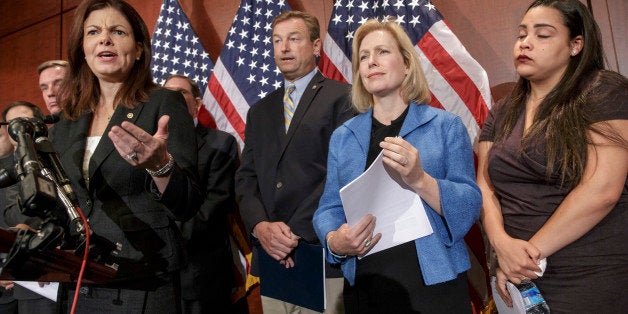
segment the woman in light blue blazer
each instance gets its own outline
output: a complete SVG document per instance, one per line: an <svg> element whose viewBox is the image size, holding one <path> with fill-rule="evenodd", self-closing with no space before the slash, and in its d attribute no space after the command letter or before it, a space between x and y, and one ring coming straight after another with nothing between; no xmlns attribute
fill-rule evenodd
<svg viewBox="0 0 628 314"><path fill-rule="evenodd" d="M409 38L397 23L369 20L357 30L354 37L352 67L355 80L352 93L354 106L363 113L346 122L334 132L330 141L326 185L313 221L318 236L327 249L327 260L333 264L341 264L345 279L344 301L347 313L413 312L430 313L470 313L471 309L465 272L471 265L463 238L479 216L481 193L475 182L472 146L465 128L459 117L445 111L428 106L430 93L416 53ZM363 257L381 239L381 234L373 234L376 221L372 215L367 215L351 228L347 224L339 190L365 171L383 149L383 163L398 174L421 198L434 232L427 236Z"/></svg>

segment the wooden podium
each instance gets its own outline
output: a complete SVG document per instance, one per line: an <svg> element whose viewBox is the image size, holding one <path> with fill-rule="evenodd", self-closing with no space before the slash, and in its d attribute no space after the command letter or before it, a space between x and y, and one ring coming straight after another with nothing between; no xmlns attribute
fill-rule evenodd
<svg viewBox="0 0 628 314"><path fill-rule="evenodd" d="M5 267L0 274L0 279L7 280L17 280L51 282L75 282L78 278L83 258L84 257L75 255L73 251L61 250L57 248L20 255L18 260L11 260ZM88 260L85 269L82 281L84 283L106 283L112 280L116 274L116 270L112 267L96 262ZM13 253L15 241L19 239L16 232L8 231L0 228L0 253L11 254Z"/></svg>

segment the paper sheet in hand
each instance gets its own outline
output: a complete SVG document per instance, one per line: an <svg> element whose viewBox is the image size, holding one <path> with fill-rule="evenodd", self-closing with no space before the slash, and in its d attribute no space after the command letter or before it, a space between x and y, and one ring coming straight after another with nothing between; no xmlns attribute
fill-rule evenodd
<svg viewBox="0 0 628 314"><path fill-rule="evenodd" d="M361 175L345 186L340 191L340 195L349 227L356 225L366 214L371 214L376 217L376 226L373 234L382 233L382 238L366 255L381 251L431 234L433 231L426 214L425 209L418 194L408 186L394 170L387 170L384 166L382 153L380 153L370 167Z"/></svg>
<svg viewBox="0 0 628 314"><path fill-rule="evenodd" d="M57 298L59 286L59 282L51 282L47 284L42 287L40 287L38 282L34 281L14 281L14 283L28 289L49 299L57 303Z"/></svg>

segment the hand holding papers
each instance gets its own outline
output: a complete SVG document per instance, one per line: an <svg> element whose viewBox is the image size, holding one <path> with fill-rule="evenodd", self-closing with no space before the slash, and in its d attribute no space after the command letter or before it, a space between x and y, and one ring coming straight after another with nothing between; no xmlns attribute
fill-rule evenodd
<svg viewBox="0 0 628 314"><path fill-rule="evenodd" d="M349 227L353 227L367 214L371 214L376 217L376 225L373 234L381 233L382 237L379 241L366 255L381 251L397 245L402 244L433 233L433 231L420 198L417 193L404 183L402 179L395 173L386 169L382 161L382 153L380 153L373 163L364 173L340 190L340 195Z"/></svg>

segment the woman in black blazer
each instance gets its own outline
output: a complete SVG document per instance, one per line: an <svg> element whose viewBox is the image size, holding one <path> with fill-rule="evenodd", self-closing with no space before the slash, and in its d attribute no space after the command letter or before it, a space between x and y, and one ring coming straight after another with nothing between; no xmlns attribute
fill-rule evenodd
<svg viewBox="0 0 628 314"><path fill-rule="evenodd" d="M77 7L69 38L68 52L69 70L63 84L60 99L63 110L62 120L51 129L51 137L89 224L94 233L123 246L115 261L119 266L116 278L113 282L99 285L88 285L81 289L78 300L77 313L174 313L179 311L177 271L183 262L182 238L174 222L192 217L198 209L201 199L201 194L196 182L196 140L193 123L181 94L158 88L153 82L149 70L151 54L149 33L146 26L137 12L123 0L85 0ZM70 308L74 292L70 285L67 301Z"/></svg>

